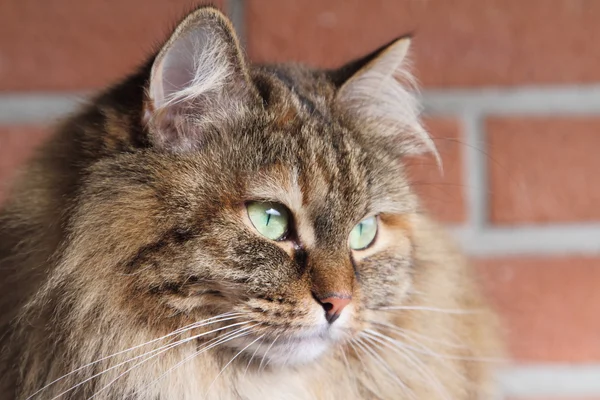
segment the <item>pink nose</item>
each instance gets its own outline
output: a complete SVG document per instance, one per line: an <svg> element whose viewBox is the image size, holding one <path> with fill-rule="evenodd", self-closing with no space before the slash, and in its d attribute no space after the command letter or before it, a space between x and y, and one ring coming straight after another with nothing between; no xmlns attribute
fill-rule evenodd
<svg viewBox="0 0 600 400"><path fill-rule="evenodd" d="M342 310L351 302L351 295L333 295L328 297L320 299L319 300L324 309L326 313L326 319L330 324L337 320L341 314Z"/></svg>

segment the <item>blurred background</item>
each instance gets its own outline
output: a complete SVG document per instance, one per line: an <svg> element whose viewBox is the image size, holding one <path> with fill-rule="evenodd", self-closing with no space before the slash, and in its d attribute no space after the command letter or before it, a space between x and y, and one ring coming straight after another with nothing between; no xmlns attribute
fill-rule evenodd
<svg viewBox="0 0 600 400"><path fill-rule="evenodd" d="M600 398L600 0L224 0L216 3L231 16L252 61L264 62L297 60L311 65L332 67L367 53L395 37L410 32L415 34L412 50L414 70L422 87L425 121L443 156L445 173L442 177L429 159L412 162L412 176L428 207L451 229L474 261L485 289L505 323L512 363L502 375L503 399L520 400L562 399L569 400ZM123 76L142 62L192 4L190 0L0 0L0 201L6 194L6 188L17 169L50 132L49 125L74 108L79 100Z"/></svg>

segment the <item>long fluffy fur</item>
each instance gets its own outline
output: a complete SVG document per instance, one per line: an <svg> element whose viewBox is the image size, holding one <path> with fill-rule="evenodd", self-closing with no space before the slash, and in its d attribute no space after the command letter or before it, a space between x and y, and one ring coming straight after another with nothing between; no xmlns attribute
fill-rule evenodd
<svg viewBox="0 0 600 400"><path fill-rule="evenodd" d="M419 126L416 103L397 78L400 56L390 62L381 50L338 71L319 71L295 65L255 66L246 64L230 24L214 9L200 9L187 18L157 57L121 83L105 91L63 123L21 177L0 214L0 398L31 399L259 399L488 399L493 393L492 374L498 347L495 322L476 286L471 269L440 228L423 213L406 177L400 157L431 145ZM162 82L157 69L180 36L195 32L199 25L208 39L197 42L210 49L195 49L194 77L184 89L159 97L152 87ZM280 202L293 214L293 231L287 240L275 243L258 235L247 218L243 204L252 200ZM379 230L375 243L363 251L350 251L347 244L349 230L365 216L378 214ZM326 324L322 307L313 297L338 291L351 294L352 300L336 323ZM376 119L379 128L364 123Z"/></svg>

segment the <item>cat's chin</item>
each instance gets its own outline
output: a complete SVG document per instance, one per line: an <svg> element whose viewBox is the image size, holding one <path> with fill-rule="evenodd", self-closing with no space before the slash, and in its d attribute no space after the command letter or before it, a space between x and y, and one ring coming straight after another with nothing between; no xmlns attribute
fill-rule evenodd
<svg viewBox="0 0 600 400"><path fill-rule="evenodd" d="M309 363L316 360L326 352L330 347L336 345L330 340L323 337L315 337L311 338L306 338L277 341L270 349L268 344L259 346L257 353L257 357L263 358L269 364L275 366L289 366Z"/></svg>
<svg viewBox="0 0 600 400"><path fill-rule="evenodd" d="M337 346L347 338L345 331L341 324L332 327L325 323L316 327L309 332L305 332L290 336L279 336L274 339L268 340L261 340L251 336L247 336L231 342L238 350L243 350L248 356L253 358L253 360L273 366L291 366L305 364L312 362L316 360L328 351Z"/></svg>

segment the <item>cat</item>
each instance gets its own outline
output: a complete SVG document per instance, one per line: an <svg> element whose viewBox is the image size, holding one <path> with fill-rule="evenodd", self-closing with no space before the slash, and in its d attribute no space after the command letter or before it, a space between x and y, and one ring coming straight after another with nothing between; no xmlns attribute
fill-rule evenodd
<svg viewBox="0 0 600 400"><path fill-rule="evenodd" d="M427 216L408 182L404 161L415 155L437 152L421 124L406 57L411 39L404 36L338 69L314 69L294 64L254 66L246 60L230 21L214 7L199 7L185 17L161 49L134 74L100 94L63 122L21 175L0 215L0 346L0 399L263 399L490 399L494 392L494 362L499 346L496 320L478 290L471 268L440 227Z"/></svg>

